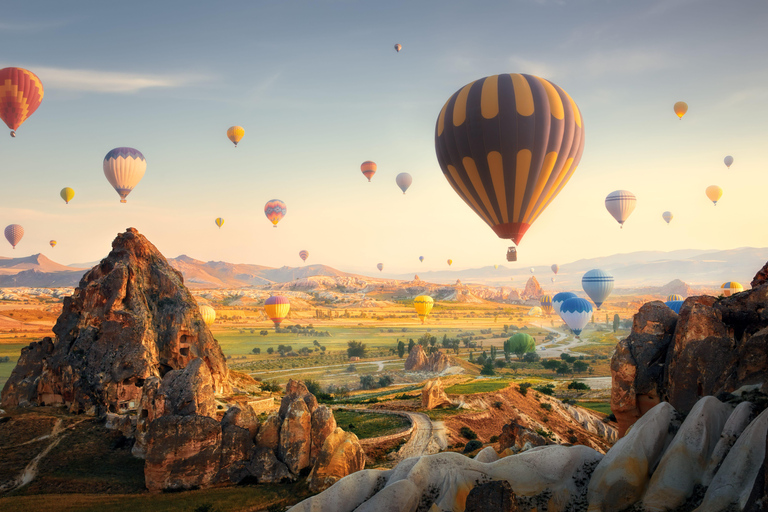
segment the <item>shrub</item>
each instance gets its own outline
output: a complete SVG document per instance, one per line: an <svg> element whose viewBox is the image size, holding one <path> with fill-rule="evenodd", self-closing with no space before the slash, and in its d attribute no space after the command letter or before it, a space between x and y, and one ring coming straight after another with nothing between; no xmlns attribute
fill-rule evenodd
<svg viewBox="0 0 768 512"><path fill-rule="evenodd" d="M537 427L536 432L538 435L547 439L552 439L554 434L550 431L545 430Z"/></svg>
<svg viewBox="0 0 768 512"><path fill-rule="evenodd" d="M464 448L463 453L469 453L479 449L483 446L482 442L481 442L477 440L472 440L468 442Z"/></svg>
<svg viewBox="0 0 768 512"><path fill-rule="evenodd" d="M352 373L356 371L356 368L354 364L350 364L347 368L346 371Z"/></svg>
<svg viewBox="0 0 768 512"><path fill-rule="evenodd" d="M576 444L578 441L578 437L574 435L570 435L568 438L568 442L571 444Z"/></svg>
<svg viewBox="0 0 768 512"><path fill-rule="evenodd" d="M499 401L497 401L493 403L493 406L498 409L503 409L503 402Z"/></svg>
<svg viewBox="0 0 768 512"><path fill-rule="evenodd" d="M460 442L459 442L454 445L455 448L462 448L466 445L464 443Z"/></svg>
<svg viewBox="0 0 768 512"><path fill-rule="evenodd" d="M273 381L263 381L260 386L262 390L270 392L276 392L281 390L281 386L275 382Z"/></svg>
<svg viewBox="0 0 768 512"><path fill-rule="evenodd" d="M590 386L585 383L576 381L572 381L568 386L569 391L570 390L590 390L591 388Z"/></svg>
<svg viewBox="0 0 768 512"><path fill-rule="evenodd" d="M524 397L525 395L526 397L528 389L533 385L530 383L524 382L519 385L519 391Z"/></svg>
<svg viewBox="0 0 768 512"><path fill-rule="evenodd" d="M612 413L606 417L607 422L608 421L612 421L615 422L616 420L615 414L613 413Z"/></svg>
<svg viewBox="0 0 768 512"><path fill-rule="evenodd" d="M496 368L504 368L506 365L505 361L503 359L499 359L497 360L496 360L494 364L495 364Z"/></svg>
<svg viewBox="0 0 768 512"><path fill-rule="evenodd" d="M389 375L384 375L379 378L379 379L378 383L379 387L387 387L391 385L394 381L393 377Z"/></svg>
<svg viewBox="0 0 768 512"><path fill-rule="evenodd" d="M321 387L319 382L309 379L305 380L304 379L304 383L310 393L316 396L321 393L322 393Z"/></svg>
<svg viewBox="0 0 768 512"><path fill-rule="evenodd" d="M551 396L554 394L554 384L545 384L547 385L538 386L534 388L537 391L541 393L546 395Z"/></svg>
<svg viewBox="0 0 768 512"><path fill-rule="evenodd" d="M545 409L543 410L551 411L552 409L552 405L549 403L540 403L540 408Z"/></svg>
<svg viewBox="0 0 768 512"><path fill-rule="evenodd" d="M466 426L462 426L459 431L460 435L466 439L471 440L477 439L477 435L473 430Z"/></svg>
<svg viewBox="0 0 768 512"><path fill-rule="evenodd" d="M498 442L499 438L500 437L495 435L491 437L490 440L491 443L495 443Z"/></svg>

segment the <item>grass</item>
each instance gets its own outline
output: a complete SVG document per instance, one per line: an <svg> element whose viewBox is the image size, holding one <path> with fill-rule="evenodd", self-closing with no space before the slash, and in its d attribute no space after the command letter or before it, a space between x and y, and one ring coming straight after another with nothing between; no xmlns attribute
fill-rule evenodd
<svg viewBox="0 0 768 512"><path fill-rule="evenodd" d="M15 367L20 354L21 349L29 344L29 342L25 343L6 343L7 340L1 340L4 342L0 344L0 357L9 356L10 362L0 363L0 390L5 384L5 383L10 376L14 367Z"/></svg>
<svg viewBox="0 0 768 512"><path fill-rule="evenodd" d="M410 424L409 420L401 416L388 414L366 413L344 410L334 410L334 416L339 427L352 432L360 439L364 439L385 436L393 434L408 428ZM353 424L354 428L350 428Z"/></svg>
<svg viewBox="0 0 768 512"><path fill-rule="evenodd" d="M581 407L599 412L608 415L612 413L609 402L578 402L575 404Z"/></svg>
<svg viewBox="0 0 768 512"><path fill-rule="evenodd" d="M445 389L445 392L449 394L469 394L491 392L497 391L508 386L510 382L507 380L474 380L465 383L453 385Z"/></svg>

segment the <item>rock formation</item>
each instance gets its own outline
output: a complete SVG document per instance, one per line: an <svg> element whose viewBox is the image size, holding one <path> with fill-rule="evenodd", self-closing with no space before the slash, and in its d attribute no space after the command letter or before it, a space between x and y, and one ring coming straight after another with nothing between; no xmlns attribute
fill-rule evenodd
<svg viewBox="0 0 768 512"><path fill-rule="evenodd" d="M509 448L512 453L528 450L535 447L547 445L549 441L513 420L502 428L502 432L499 438L499 448L503 451Z"/></svg>
<svg viewBox="0 0 768 512"><path fill-rule="evenodd" d="M364 469L365 463L365 454L356 435L336 427L324 440L309 478L309 487L311 491L318 492L328 488L342 478L348 475Z"/></svg>
<svg viewBox="0 0 768 512"><path fill-rule="evenodd" d="M524 300L539 300L543 293L542 289L540 285L535 276L531 276L526 283L525 287L523 291L519 296Z"/></svg>
<svg viewBox="0 0 768 512"><path fill-rule="evenodd" d="M440 373L449 367L453 365L450 357L438 350L427 356L422 345L416 344L411 350L405 362L404 367L405 371L423 371Z"/></svg>
<svg viewBox="0 0 768 512"><path fill-rule="evenodd" d="M138 408L144 382L151 377L161 377L170 371L182 369L195 358L201 358L209 369L215 393L228 393L227 368L222 351L203 322L196 301L185 287L180 273L172 268L156 248L132 227L114 239L109 255L84 275L72 296L64 299L62 312L54 328L55 340L44 339L23 349L18 364L2 391L2 404L7 407L36 404L45 405L64 404L72 412L115 413Z"/></svg>
<svg viewBox="0 0 768 512"><path fill-rule="evenodd" d="M407 459L389 471L363 470L342 479L327 490L296 505L289 512L422 511L505 510L563 512L569 511L616 512L623 510L665 511L686 510L697 512L754 512L765 510L766 440L768 433L768 409L757 415L755 406L748 402L732 405L707 396L696 403L685 418L667 402L660 403L647 412L605 456L586 446L543 446L497 459L484 449L474 460L453 451Z"/></svg>
<svg viewBox="0 0 768 512"><path fill-rule="evenodd" d="M440 407L445 407L453 405L444 390L441 382L439 378L435 379L432 379L427 382L422 390L422 409L431 410Z"/></svg>

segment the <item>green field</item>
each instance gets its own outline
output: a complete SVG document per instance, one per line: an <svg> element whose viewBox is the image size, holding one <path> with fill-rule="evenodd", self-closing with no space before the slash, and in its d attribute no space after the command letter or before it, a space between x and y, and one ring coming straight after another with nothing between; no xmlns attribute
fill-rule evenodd
<svg viewBox="0 0 768 512"><path fill-rule="evenodd" d="M584 408L589 409L608 415L612 413L609 402L577 402L576 405Z"/></svg>
<svg viewBox="0 0 768 512"><path fill-rule="evenodd" d="M28 345L28 343L4 343L0 345L0 357L9 356L10 362L0 363L0 389L2 389L16 364L22 348Z"/></svg>
<svg viewBox="0 0 768 512"><path fill-rule="evenodd" d="M491 380L481 379L451 386L445 389L445 392L449 394L469 394L491 392L497 391L508 386L510 382L509 380Z"/></svg>
<svg viewBox="0 0 768 512"><path fill-rule="evenodd" d="M367 413L345 410L335 410L334 415L337 425L345 430L353 432L360 439L379 437L390 435L406 429L410 426L409 420L401 416L388 414Z"/></svg>

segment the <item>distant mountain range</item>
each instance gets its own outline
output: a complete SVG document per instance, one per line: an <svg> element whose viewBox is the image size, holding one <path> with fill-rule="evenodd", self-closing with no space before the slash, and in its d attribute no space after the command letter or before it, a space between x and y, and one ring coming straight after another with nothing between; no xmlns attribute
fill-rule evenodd
<svg viewBox="0 0 768 512"><path fill-rule="evenodd" d="M713 290L726 281L738 281L747 287L753 276L768 260L768 248L745 248L722 251L682 250L669 252L645 251L579 260L569 263L560 263L559 273L555 277L550 268L551 263L534 266L534 273L547 291L579 289L582 273L594 268L602 268L615 276L617 292L641 293L646 289L657 288L678 279L695 288ZM381 274L366 276L344 272L325 265L313 265L277 268L258 265L196 260L186 255L168 259L172 266L182 272L187 285L194 288L236 288L279 284L314 276L363 279L373 282L390 280L413 281L414 274ZM86 268L58 264L40 253L20 258L0 258L0 287L68 287L77 285ZM464 284L475 283L487 286L523 288L531 275L529 267L520 268L501 264L497 270L492 266L471 269L417 272L423 282L439 284L454 284L459 278Z"/></svg>

